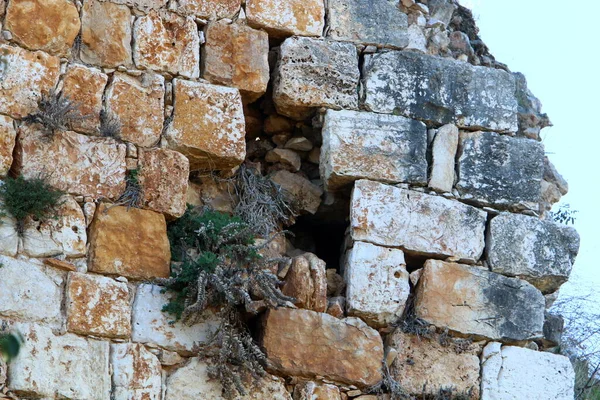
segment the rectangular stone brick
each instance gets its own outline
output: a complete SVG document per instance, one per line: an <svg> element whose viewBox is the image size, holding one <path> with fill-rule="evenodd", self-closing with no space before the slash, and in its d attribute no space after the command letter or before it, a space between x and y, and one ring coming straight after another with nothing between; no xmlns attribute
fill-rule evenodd
<svg viewBox="0 0 600 400"><path fill-rule="evenodd" d="M323 0L289 0L285 1L275 0L246 0L246 12L249 24L254 27L266 30L271 36L278 37L285 37L294 35L303 36L321 36L323 32L324 26L325 8Z"/></svg>
<svg viewBox="0 0 600 400"><path fill-rule="evenodd" d="M13 151L15 146L16 136L16 132L12 118L6 116L0 115L0 178L7 175L11 167L13 160Z"/></svg>
<svg viewBox="0 0 600 400"><path fill-rule="evenodd" d="M111 344L111 364L113 372L113 391L112 395L115 400L160 400L162 393L162 370L161 365L157 357L148 350L142 344L122 343Z"/></svg>
<svg viewBox="0 0 600 400"><path fill-rule="evenodd" d="M240 9L241 4L241 0L178 0L177 3L179 5L178 12L188 15L192 15L209 20L216 20L226 18L232 19L237 14Z"/></svg>

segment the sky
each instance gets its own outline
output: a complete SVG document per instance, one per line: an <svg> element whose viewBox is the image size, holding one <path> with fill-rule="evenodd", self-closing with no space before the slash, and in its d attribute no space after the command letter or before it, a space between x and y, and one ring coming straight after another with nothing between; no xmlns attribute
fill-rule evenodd
<svg viewBox="0 0 600 400"><path fill-rule="evenodd" d="M590 293L597 298L597 303L600 310L600 267L596 265L595 250L600 247L600 170L593 166L593 161L600 158L600 136L594 116L600 116L600 82L599 51L600 31L592 18L600 14L600 0L581 0L571 4L556 0L460 0L462 5L472 9L480 31L480 36L497 60L508 65L511 71L525 73L529 88L541 101L554 126L542 130L543 143L547 154L558 170L569 182L569 192L560 202L570 204L571 209L577 210L575 227L581 236L581 247L569 282L561 288L561 294L579 295Z"/></svg>

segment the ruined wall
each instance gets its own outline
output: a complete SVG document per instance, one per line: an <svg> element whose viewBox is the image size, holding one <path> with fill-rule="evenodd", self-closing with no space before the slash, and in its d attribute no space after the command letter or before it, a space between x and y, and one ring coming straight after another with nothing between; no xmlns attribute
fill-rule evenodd
<svg viewBox="0 0 600 400"><path fill-rule="evenodd" d="M479 37L470 12L449 0L351 0L132 0L2 0L0 50L0 176L41 177L66 192L52 219L27 219L20 234L15 219L5 213L0 226L0 316L2 331L18 330L25 339L20 355L7 366L0 361L0 398L105 400L112 399L221 399L221 383L209 378L209 362L195 349L210 338L219 324L211 316L191 327L175 323L161 309L169 298L152 280L169 276L171 257L166 224L184 215L187 203L232 211L227 185L211 175L230 176L243 161L262 171L294 197L303 214L291 229L297 236L277 248L294 259L280 274L284 292L298 299L297 308L268 309L250 325L269 359L269 372L245 399L387 399L395 381L409 398L572 399L574 374L567 358L544 351L558 344L551 318L544 313L571 272L580 241L575 231L547 220L547 210L567 192L567 185L545 157L538 132L550 123L538 100L527 90L525 79L494 59ZM86 116L49 135L44 127L25 117L37 112L41 96L55 92L69 97ZM144 193L136 209L112 204L127 190L127 171L136 170ZM111 120L120 124L119 138L111 137Z"/></svg>

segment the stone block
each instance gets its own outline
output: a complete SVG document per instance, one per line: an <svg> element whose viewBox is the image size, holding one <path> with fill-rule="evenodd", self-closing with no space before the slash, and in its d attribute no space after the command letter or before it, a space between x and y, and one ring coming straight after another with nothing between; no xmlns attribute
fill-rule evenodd
<svg viewBox="0 0 600 400"><path fill-rule="evenodd" d="M458 148L459 132L455 125L449 124L441 127L437 132L433 141L432 152L432 163L431 172L428 184L429 187L437 191L444 192L451 192L454 185L456 175L455 168L455 159Z"/></svg>
<svg viewBox="0 0 600 400"><path fill-rule="evenodd" d="M133 279L140 279L167 278L170 274L170 246L167 236L165 219L163 215L152 211L105 204L101 203L97 209L90 230L89 270L98 273L124 276Z"/></svg>
<svg viewBox="0 0 600 400"><path fill-rule="evenodd" d="M321 36L325 25L325 8L323 0L290 0L286 1L272 0L246 0L246 11L248 22L253 27L267 31L271 37L285 37L294 35L303 36Z"/></svg>
<svg viewBox="0 0 600 400"><path fill-rule="evenodd" d="M126 283L117 282L111 278L102 276L72 272L69 276L66 288L66 298L67 328L69 332L86 335L114 338L128 338L131 333L131 311L129 301L129 291Z"/></svg>
<svg viewBox="0 0 600 400"><path fill-rule="evenodd" d="M464 335L472 335L477 338L487 338L493 340L519 341L541 338L544 320L545 300L540 291L528 283L519 279L506 277L481 268L433 260L427 260L417 287L415 302L415 315L427 322L441 328L446 328Z"/></svg>
<svg viewBox="0 0 600 400"><path fill-rule="evenodd" d="M293 395L293 400L341 400L341 396L339 388L335 385L322 383L311 381L304 381L295 385Z"/></svg>
<svg viewBox="0 0 600 400"><path fill-rule="evenodd" d="M350 226L352 239L389 247L398 247L411 254L444 257L455 257L469 261L478 261L484 249L484 232L486 221L486 213L473 207L445 198L365 180L356 181L352 196L350 210Z"/></svg>
<svg viewBox="0 0 600 400"><path fill-rule="evenodd" d="M13 257L17 254L20 238L17 231L17 223L15 218L6 213L1 204L0 205L0 254Z"/></svg>
<svg viewBox="0 0 600 400"><path fill-rule="evenodd" d="M352 44L302 37L292 37L284 41L280 47L274 78L273 99L278 113L296 119L304 119L310 116L314 109L321 107L340 109L358 109L358 98L357 89L360 76L358 65L358 59L356 47Z"/></svg>
<svg viewBox="0 0 600 400"><path fill-rule="evenodd" d="M544 148L541 143L531 139L509 137L490 132L461 132L459 140L458 161L458 180L456 187L463 198L467 198L480 202L505 207L521 203L538 203L541 198L541 183L544 172Z"/></svg>
<svg viewBox="0 0 600 400"><path fill-rule="evenodd" d="M314 184L304 177L284 170L281 170L274 173L270 176L270 179L277 184L292 198L293 198L299 210L312 214L316 213L322 201L323 190L318 186Z"/></svg>
<svg viewBox="0 0 600 400"><path fill-rule="evenodd" d="M111 1L116 4L125 5L134 8L143 12L147 14L152 10L157 10L161 8L166 8L168 0L113 0Z"/></svg>
<svg viewBox="0 0 600 400"><path fill-rule="evenodd" d="M327 288L326 263L311 253L305 253L293 258L289 271L285 277L284 284L281 289L283 294L292 297L296 299L295 305L300 308L308 309L319 312L325 312L327 305Z"/></svg>
<svg viewBox="0 0 600 400"><path fill-rule="evenodd" d="M359 179L366 179L391 183L405 182L415 184L424 184L427 180L427 133L424 123L404 117L363 112L327 110L322 129L323 142L320 155L320 165L321 177L324 181L326 190L337 190Z"/></svg>
<svg viewBox="0 0 600 400"><path fill-rule="evenodd" d="M161 365L157 357L140 344L124 343L115 343L111 345L111 353L110 357L112 369L112 380L113 389L112 393L114 400L161 400L162 392L162 370Z"/></svg>
<svg viewBox="0 0 600 400"><path fill-rule="evenodd" d="M241 0L180 0L176 3L179 5L178 12L191 15L209 20L216 20L226 18L232 19L239 11L241 4Z"/></svg>
<svg viewBox="0 0 600 400"><path fill-rule="evenodd" d="M245 123L241 97L238 89L222 87L202 82L192 82L179 79L175 79L173 83L174 89L174 111L173 118L164 135L170 148L183 154L190 160L190 170L226 170L236 167L245 160Z"/></svg>
<svg viewBox="0 0 600 400"><path fill-rule="evenodd" d="M199 78L200 44L200 39L197 26L192 17L184 17L173 13L152 11L150 13L137 19L134 25L134 36L133 57L137 68L168 72L174 75L179 75L189 78Z"/></svg>
<svg viewBox="0 0 600 400"><path fill-rule="evenodd" d="M391 51L366 56L363 68L363 97L364 105L368 110L381 113L394 113L421 120L429 124L438 125L453 123L460 128L492 130L502 132L517 132L517 102L515 96L516 87L514 78L510 73L497 69L473 66L467 63L425 55L414 52Z"/></svg>
<svg viewBox="0 0 600 400"><path fill-rule="evenodd" d="M346 307L347 315L359 317L372 327L379 328L384 327L398 321L402 315L410 292L409 278L403 252L397 249L386 248L363 242L355 242L352 248L348 252L345 263L344 274L346 285Z"/></svg>
<svg viewBox="0 0 600 400"><path fill-rule="evenodd" d="M282 374L312 378L320 376L332 381L355 385L361 387L374 385L382 379L381 366L383 355L383 345L379 333L357 318L338 319L330 315L302 309L279 308L268 310L263 323L263 330L261 334L261 343L269 362L270 368Z"/></svg>
<svg viewBox="0 0 600 400"><path fill-rule="evenodd" d="M13 119L4 115L0 115L0 178L7 175L11 167L13 160L13 151L15 146L16 136L16 131L14 125Z"/></svg>

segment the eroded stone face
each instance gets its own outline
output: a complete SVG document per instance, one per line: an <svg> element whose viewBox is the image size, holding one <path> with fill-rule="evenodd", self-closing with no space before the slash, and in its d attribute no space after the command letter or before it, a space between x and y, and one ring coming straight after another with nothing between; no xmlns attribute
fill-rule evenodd
<svg viewBox="0 0 600 400"><path fill-rule="evenodd" d="M111 360L113 383L113 393L114 400L160 400L162 392L161 370L161 365L157 357L140 344L124 343L111 344Z"/></svg>
<svg viewBox="0 0 600 400"><path fill-rule="evenodd" d="M425 124L404 117L361 112L327 110L322 131L323 141L320 156L320 171L327 190L335 190L346 186L355 180L364 179L394 183L403 182L422 184L427 181L427 134Z"/></svg>
<svg viewBox="0 0 600 400"><path fill-rule="evenodd" d="M0 178L6 176L12 164L13 158L13 150L15 145L16 135L13 120L9 117L0 114Z"/></svg>
<svg viewBox="0 0 600 400"><path fill-rule="evenodd" d="M285 278L285 282L281 289L284 294L296 299L295 305L301 308L308 309L319 312L325 312L327 305L327 288L326 263L315 255L311 253L305 253L301 255L293 258L290 269Z"/></svg>
<svg viewBox="0 0 600 400"><path fill-rule="evenodd" d="M310 381L304 381L295 385L293 395L294 400L306 400L310 399L327 400L340 400L341 398L340 391L338 387L334 385L321 383Z"/></svg>
<svg viewBox="0 0 600 400"><path fill-rule="evenodd" d="M15 218L11 216L4 210L2 205L0 203L0 254L14 257L17 253L20 239L17 230L17 223Z"/></svg>
<svg viewBox="0 0 600 400"><path fill-rule="evenodd" d="M169 0L114 0L113 3L126 5L142 11L146 13L150 12L152 10L157 10L161 8L165 8Z"/></svg>
<svg viewBox="0 0 600 400"><path fill-rule="evenodd" d="M437 132L433 141L432 152L432 157L433 161L428 186L436 191L445 192L450 192L453 187L455 179L455 158L458 147L459 131L455 125L449 124L441 127Z"/></svg>
<svg viewBox="0 0 600 400"><path fill-rule="evenodd" d="M179 5L178 12L194 15L200 18L215 20L225 18L233 18L238 12L240 10L241 0L180 0L176 3Z"/></svg>
<svg viewBox="0 0 600 400"><path fill-rule="evenodd" d="M323 31L324 25L325 8L322 0L291 0L287 1L271 0L247 0L246 5L246 11L249 24L257 28L261 28L267 31L271 36L278 37L283 37L295 35L302 36L321 36Z"/></svg>
<svg viewBox="0 0 600 400"><path fill-rule="evenodd" d="M271 175L270 179L281 187L295 202L300 210L312 214L316 213L322 200L323 190L318 186L314 184L304 177L284 170L280 170Z"/></svg>

